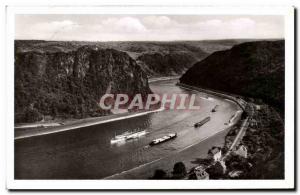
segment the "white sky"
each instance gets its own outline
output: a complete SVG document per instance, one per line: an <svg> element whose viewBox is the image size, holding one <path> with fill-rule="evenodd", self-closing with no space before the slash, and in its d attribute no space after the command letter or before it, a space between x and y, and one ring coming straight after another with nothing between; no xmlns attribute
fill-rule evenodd
<svg viewBox="0 0 300 195"><path fill-rule="evenodd" d="M55 15L16 15L15 25L16 29L15 34L15 39L31 39L54 40L100 41L150 41L154 40L159 41L186 40L224 39L247 38L284 38L284 16L265 16L261 15L241 16L224 16L220 15L212 16L197 15L192 16L160 15L59 15Z"/></svg>

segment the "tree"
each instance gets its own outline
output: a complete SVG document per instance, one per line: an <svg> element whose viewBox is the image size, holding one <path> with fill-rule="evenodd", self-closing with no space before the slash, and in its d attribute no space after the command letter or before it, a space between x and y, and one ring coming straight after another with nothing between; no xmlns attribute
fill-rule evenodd
<svg viewBox="0 0 300 195"><path fill-rule="evenodd" d="M178 163L174 163L176 164L174 165L172 175L173 173L173 178L177 179L185 177L187 173L186 168L184 164L185 163L180 162L176 162Z"/></svg>
<svg viewBox="0 0 300 195"><path fill-rule="evenodd" d="M223 171L224 171L223 167L220 162L216 162L215 164L210 167L206 169L206 171L209 175L210 179L219 179L223 177L224 173Z"/></svg>
<svg viewBox="0 0 300 195"><path fill-rule="evenodd" d="M22 121L29 122L34 122L42 120L43 118L42 114L39 113L37 109L33 108L27 107L24 112L24 117Z"/></svg>

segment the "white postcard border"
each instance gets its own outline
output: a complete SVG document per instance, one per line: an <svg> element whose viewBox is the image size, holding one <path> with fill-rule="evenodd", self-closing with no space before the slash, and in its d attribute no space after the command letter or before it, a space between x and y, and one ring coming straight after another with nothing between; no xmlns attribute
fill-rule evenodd
<svg viewBox="0 0 300 195"><path fill-rule="evenodd" d="M34 6L7 6L6 22L7 26L6 31L6 62L5 66L6 78L6 111L7 115L6 122L6 146L7 188L10 189L116 189L212 189L290 189L294 188L294 164L295 160L294 125L294 55L294 7L269 7L265 6L257 7L243 7L239 6L233 7L228 7L180 6L96 6L79 6L75 7L53 6L44 7ZM14 18L15 14L119 14L148 14L185 15L281 15L285 15L285 115L285 180L178 180L15 180L14 177L14 89Z"/></svg>

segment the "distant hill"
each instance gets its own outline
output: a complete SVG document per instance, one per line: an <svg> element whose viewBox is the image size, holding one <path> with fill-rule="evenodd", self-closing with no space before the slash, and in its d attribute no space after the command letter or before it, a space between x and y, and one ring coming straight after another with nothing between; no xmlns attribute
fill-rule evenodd
<svg viewBox="0 0 300 195"><path fill-rule="evenodd" d="M242 44L229 49L234 45L247 40L184 41L164 42L85 42L63 41L15 40L15 116L16 122L31 122L38 121L44 118L81 118L91 116L100 116L108 113L98 108L97 104L100 98L105 92L133 94L140 93L144 94L151 93L148 83L147 77L155 77L181 74L189 69L185 75L180 80L184 83L223 90L263 98L268 101L283 104L284 76L284 41L269 42L265 41ZM209 53L218 51L208 57ZM203 61L195 63L206 57ZM194 68L188 69L194 64Z"/></svg>
<svg viewBox="0 0 300 195"><path fill-rule="evenodd" d="M197 41L184 41L162 42L151 41L123 42L96 42L74 41L49 41L27 40L15 40L15 47L17 52L27 52L32 51L42 53L68 52L75 51L80 47L87 45L96 46L103 49L110 48L125 52L132 57L149 77L154 77L176 75L182 74L195 63L206 57L211 53L216 51L228 49L237 44L248 40L219 40Z"/></svg>
<svg viewBox="0 0 300 195"><path fill-rule="evenodd" d="M236 45L232 48L227 50L215 52L199 62L195 64L180 78L180 82L191 85L218 90L226 91L232 93L243 95L248 97L261 98L267 103L283 109L284 107L284 83L285 55L284 40L278 41L263 41L249 42Z"/></svg>
<svg viewBox="0 0 300 195"><path fill-rule="evenodd" d="M99 98L109 90L112 93L122 93L131 94L140 93L144 94L151 93L148 83L147 77L175 75L180 74L197 61L208 55L207 53L203 51L198 42L91 42L57 41L21 40L15 40L15 121L18 123L39 121L43 119L49 120L57 118L82 118L92 116L100 116L110 113L99 109L98 104ZM219 44L215 42L211 44L216 48L222 49L230 47L235 41L229 43Z"/></svg>

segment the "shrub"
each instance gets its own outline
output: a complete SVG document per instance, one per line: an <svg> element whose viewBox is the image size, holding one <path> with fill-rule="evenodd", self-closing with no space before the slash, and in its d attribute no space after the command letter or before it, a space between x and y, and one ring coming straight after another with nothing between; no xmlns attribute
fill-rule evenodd
<svg viewBox="0 0 300 195"><path fill-rule="evenodd" d="M173 173L173 178L181 178L185 176L186 176L187 173L186 168L183 162L177 162L176 164L175 162L175 166L174 164L172 175Z"/></svg>
<svg viewBox="0 0 300 195"><path fill-rule="evenodd" d="M218 162L216 163L210 167L206 169L206 171L209 175L210 179L219 179L223 177L224 173L223 171L223 167L220 162Z"/></svg>

